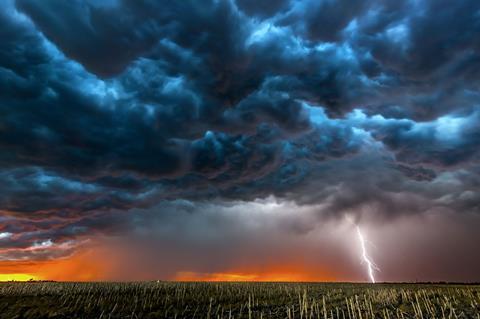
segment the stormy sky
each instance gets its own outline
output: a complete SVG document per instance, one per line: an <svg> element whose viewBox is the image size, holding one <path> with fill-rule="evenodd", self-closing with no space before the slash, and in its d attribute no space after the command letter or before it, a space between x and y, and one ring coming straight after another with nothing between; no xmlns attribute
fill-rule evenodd
<svg viewBox="0 0 480 319"><path fill-rule="evenodd" d="M375 273L380 281L480 281L480 66L480 1L472 0L349 1L345 0L209 0L160 1L106 0L0 0L0 267L0 273L22 272L60 280L94 279L135 280L165 279L174 280L301 280L368 281L354 225L358 223L368 240L368 251L380 270Z"/></svg>

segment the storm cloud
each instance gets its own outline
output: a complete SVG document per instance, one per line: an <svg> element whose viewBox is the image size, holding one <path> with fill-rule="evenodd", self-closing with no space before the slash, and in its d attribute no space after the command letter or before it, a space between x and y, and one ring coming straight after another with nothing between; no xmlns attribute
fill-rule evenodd
<svg viewBox="0 0 480 319"><path fill-rule="evenodd" d="M339 0L211 1L177 1L83 0L67 1L5 0L0 18L0 260L53 259L69 256L95 237L138 236L135 231L150 224L173 225L191 214L194 221L219 218L218 232L230 229L213 211L225 206L247 206L266 199L279 203L278 209L299 210L287 218L267 215L280 228L263 230L279 236L306 236L324 223L340 223L347 214L359 222L383 226L432 214L444 215L436 221L443 226L448 218L477 224L480 208L480 4L477 0L367 1L352 2ZM238 218L268 218L245 216L245 208L229 211ZM390 278L413 279L407 270L404 275ZM344 278L357 278L345 268ZM241 245L241 239L234 238L231 245ZM209 272L207 264L199 272ZM164 243L160 236L151 240ZM170 276L177 264L166 272ZM477 252L473 266L480 260ZM465 225L465 233L474 231Z"/></svg>

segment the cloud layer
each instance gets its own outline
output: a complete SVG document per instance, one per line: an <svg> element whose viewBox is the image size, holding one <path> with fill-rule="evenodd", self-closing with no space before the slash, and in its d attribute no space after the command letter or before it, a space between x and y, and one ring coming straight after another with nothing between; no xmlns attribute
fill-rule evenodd
<svg viewBox="0 0 480 319"><path fill-rule="evenodd" d="M480 53L480 4L476 0L367 1L356 4L341 0L333 1L188 1L161 2L118 0L61 2L54 1L8 0L0 16L0 215L0 260L43 260L69 256L92 238L132 234L140 219L146 225L166 211L183 210L186 202L199 212L218 205L242 205L272 197L283 205L299 205L299 214L284 227L302 236L327 220L341 220L346 215L375 224L434 213L461 220L480 211ZM300 212L308 207L308 218Z"/></svg>

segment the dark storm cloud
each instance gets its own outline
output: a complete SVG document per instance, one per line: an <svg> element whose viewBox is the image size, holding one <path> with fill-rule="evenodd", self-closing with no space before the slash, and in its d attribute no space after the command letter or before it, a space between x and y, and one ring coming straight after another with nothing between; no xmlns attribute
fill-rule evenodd
<svg viewBox="0 0 480 319"><path fill-rule="evenodd" d="M347 26L357 18L363 16L369 8L369 1L355 1L339 0L337 1L315 1L293 2L293 9L287 14L279 19L279 24L282 25L292 26L298 32L305 35L310 40L320 42L335 42L341 40L343 31L347 28Z"/></svg>
<svg viewBox="0 0 480 319"><path fill-rule="evenodd" d="M292 5L291 1L287 0L275 0L266 2L262 2L251 0L239 0L235 2L239 9L246 13L247 15L261 18L265 18L274 16L287 11Z"/></svg>
<svg viewBox="0 0 480 319"><path fill-rule="evenodd" d="M382 76L390 77L386 94L373 110L382 114L395 117L410 117L421 120L432 119L448 112L465 109L478 105L478 78L475 74L479 67L478 49L480 44L478 35L480 31L479 6L477 1L419 1L417 2L393 2L376 6L376 9L358 20L357 28L352 33L352 40L360 50L368 50L375 62L379 65Z"/></svg>
<svg viewBox="0 0 480 319"><path fill-rule="evenodd" d="M274 195L278 199L316 207L314 215L338 217L351 212L363 217L365 210L386 220L435 210L479 212L480 80L480 4L474 0L452 1L249 1L63 1L8 0L0 14L0 213L10 221L1 231L17 237L5 237L3 245L12 245L12 238L24 249L43 243L77 242L95 233L112 234L127 228L135 214L115 218L115 212L155 206L159 203L185 199L198 204L207 201L249 201ZM299 233L309 232L306 226L285 222Z"/></svg>
<svg viewBox="0 0 480 319"><path fill-rule="evenodd" d="M477 146L480 141L480 110L477 106L471 114L441 116L432 121L419 123L409 120L386 119L380 116L367 118L361 115L359 121L362 126L366 127L375 139L381 140L384 145L393 152L397 161L402 164L422 166L441 169L458 166L465 166L478 165L480 153ZM357 122L356 115L351 116Z"/></svg>

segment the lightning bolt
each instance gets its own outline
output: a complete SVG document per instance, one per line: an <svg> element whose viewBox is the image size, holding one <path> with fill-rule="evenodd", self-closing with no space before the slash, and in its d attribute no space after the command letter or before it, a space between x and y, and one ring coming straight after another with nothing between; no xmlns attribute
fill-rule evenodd
<svg viewBox="0 0 480 319"><path fill-rule="evenodd" d="M368 274L371 282L375 284L374 270L379 270L379 269L376 265L371 259L371 258L368 254L366 247L366 242L364 237L359 226L355 225L362 251L362 257L363 261L367 266Z"/></svg>

